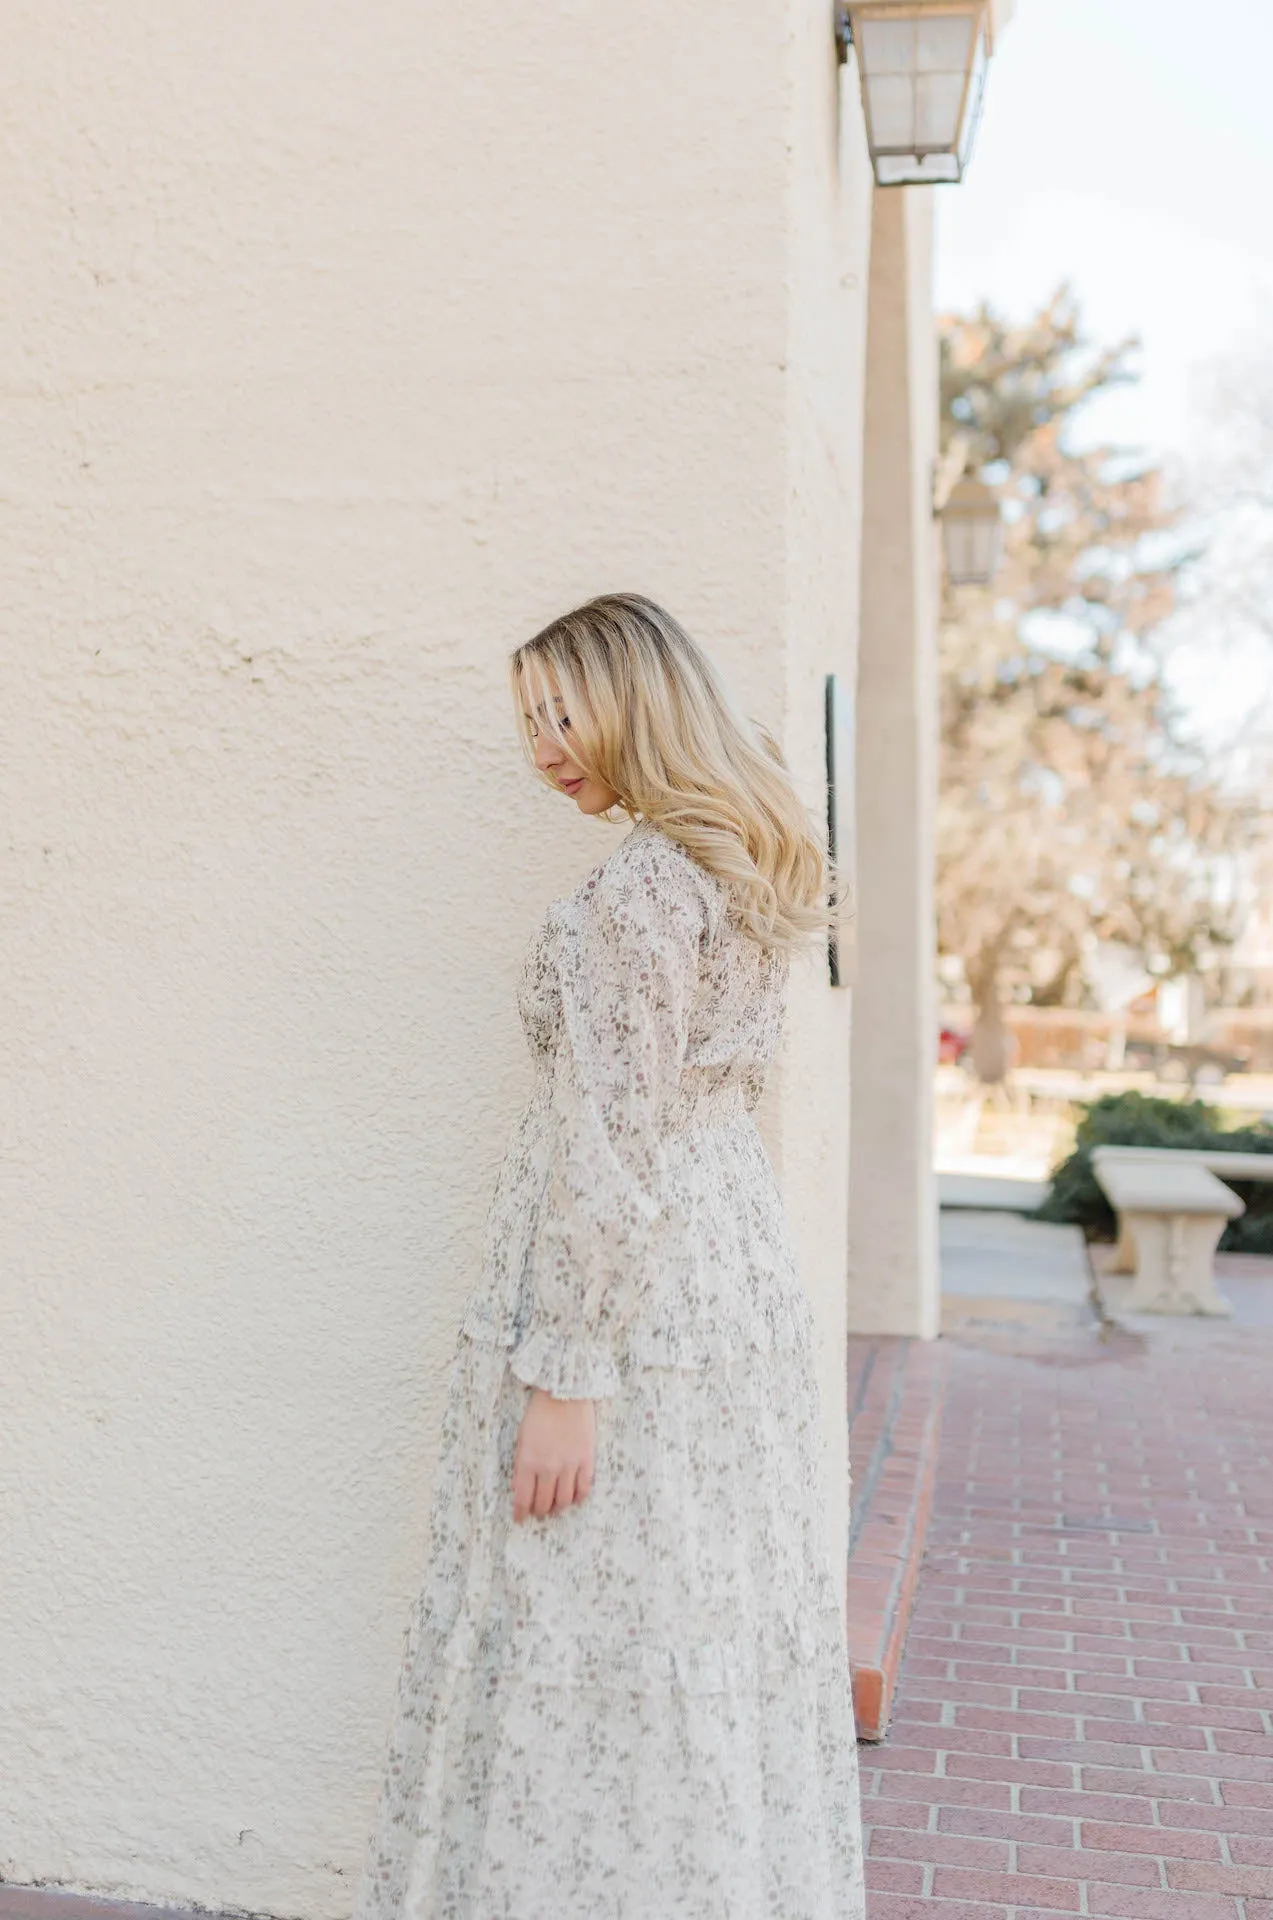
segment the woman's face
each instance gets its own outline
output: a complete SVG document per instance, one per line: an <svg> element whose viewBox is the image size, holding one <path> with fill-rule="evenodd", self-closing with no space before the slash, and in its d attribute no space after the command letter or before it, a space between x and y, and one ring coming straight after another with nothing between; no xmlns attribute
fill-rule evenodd
<svg viewBox="0 0 1273 1920"><path fill-rule="evenodd" d="M570 718L559 693L550 685L544 690L544 698L553 700L559 729L564 736L564 742L558 739L554 731L540 724L543 714L543 704L528 713L534 747L534 765L562 792L572 798L582 814L599 815L617 803L619 794L599 779L584 772L569 756Z"/></svg>

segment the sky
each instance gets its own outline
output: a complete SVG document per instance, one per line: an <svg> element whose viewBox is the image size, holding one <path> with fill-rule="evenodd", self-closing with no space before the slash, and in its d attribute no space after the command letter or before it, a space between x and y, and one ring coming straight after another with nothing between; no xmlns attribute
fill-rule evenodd
<svg viewBox="0 0 1273 1920"><path fill-rule="evenodd" d="M1196 461L1206 436L1207 368L1267 335L1273 356L1273 0L1019 0L989 69L982 123L964 183L937 189L936 295L940 310L968 309L984 297L1011 319L1024 317L1067 280L1079 298L1085 330L1101 344L1139 335L1141 380L1091 407L1084 430L1161 458L1195 501L1203 502ZM1204 625L1173 652L1169 677L1204 739L1228 739L1245 712L1273 700L1273 656L1266 640L1218 646Z"/></svg>
<svg viewBox="0 0 1273 1920"><path fill-rule="evenodd" d="M1103 341L1138 333L1143 343L1141 385L1106 402L1102 430L1164 455L1188 450L1196 421L1197 370L1259 324L1262 300L1273 324L1273 0L1019 0L990 67L977 145L962 185L938 189L937 298L942 309L968 307L984 296L1015 318L1038 306L1063 278L1073 283L1090 333Z"/></svg>

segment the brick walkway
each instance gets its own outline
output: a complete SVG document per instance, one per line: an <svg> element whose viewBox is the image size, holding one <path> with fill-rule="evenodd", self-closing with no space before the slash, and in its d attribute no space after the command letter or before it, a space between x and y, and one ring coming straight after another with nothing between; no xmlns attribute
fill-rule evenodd
<svg viewBox="0 0 1273 1920"><path fill-rule="evenodd" d="M868 1843L869 1920L1020 1920L1020 1916L1089 1914L1129 1920L1273 1920L1273 1277L1273 1263L1232 1262L1222 1282L1239 1307L1234 1323L1167 1321L1110 1336L1007 1325L962 1328L950 1342L946 1418L934 1512L891 1730L883 1747L861 1749Z"/></svg>

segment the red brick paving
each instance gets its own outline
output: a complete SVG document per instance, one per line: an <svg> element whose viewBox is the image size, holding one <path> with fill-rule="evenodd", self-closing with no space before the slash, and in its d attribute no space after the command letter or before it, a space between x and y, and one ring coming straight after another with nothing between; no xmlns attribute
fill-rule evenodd
<svg viewBox="0 0 1273 1920"><path fill-rule="evenodd" d="M949 1340L944 1430L933 1514L888 1740L862 1750L870 1920L1004 1920L1082 1914L1117 1920L1273 1920L1273 1276L1271 1262L1225 1287L1265 1306L1248 1324L1165 1321L1146 1335L1002 1330Z"/></svg>

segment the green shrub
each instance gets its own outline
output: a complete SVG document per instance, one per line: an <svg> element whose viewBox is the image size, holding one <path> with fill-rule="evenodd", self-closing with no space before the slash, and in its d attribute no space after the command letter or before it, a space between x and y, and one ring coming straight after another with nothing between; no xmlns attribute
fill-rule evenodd
<svg viewBox="0 0 1273 1920"><path fill-rule="evenodd" d="M1273 1153L1273 1128L1264 1122L1227 1131L1220 1127L1216 1110L1199 1101L1177 1102L1131 1092L1104 1096L1089 1105L1077 1129L1075 1151L1055 1170L1049 1195L1034 1217L1041 1220L1080 1224L1089 1239L1113 1239L1115 1230L1115 1215L1095 1178L1090 1157L1094 1146L1115 1145ZM1247 1213L1229 1224L1220 1243L1221 1250L1273 1254L1273 1183L1227 1181L1247 1204Z"/></svg>

